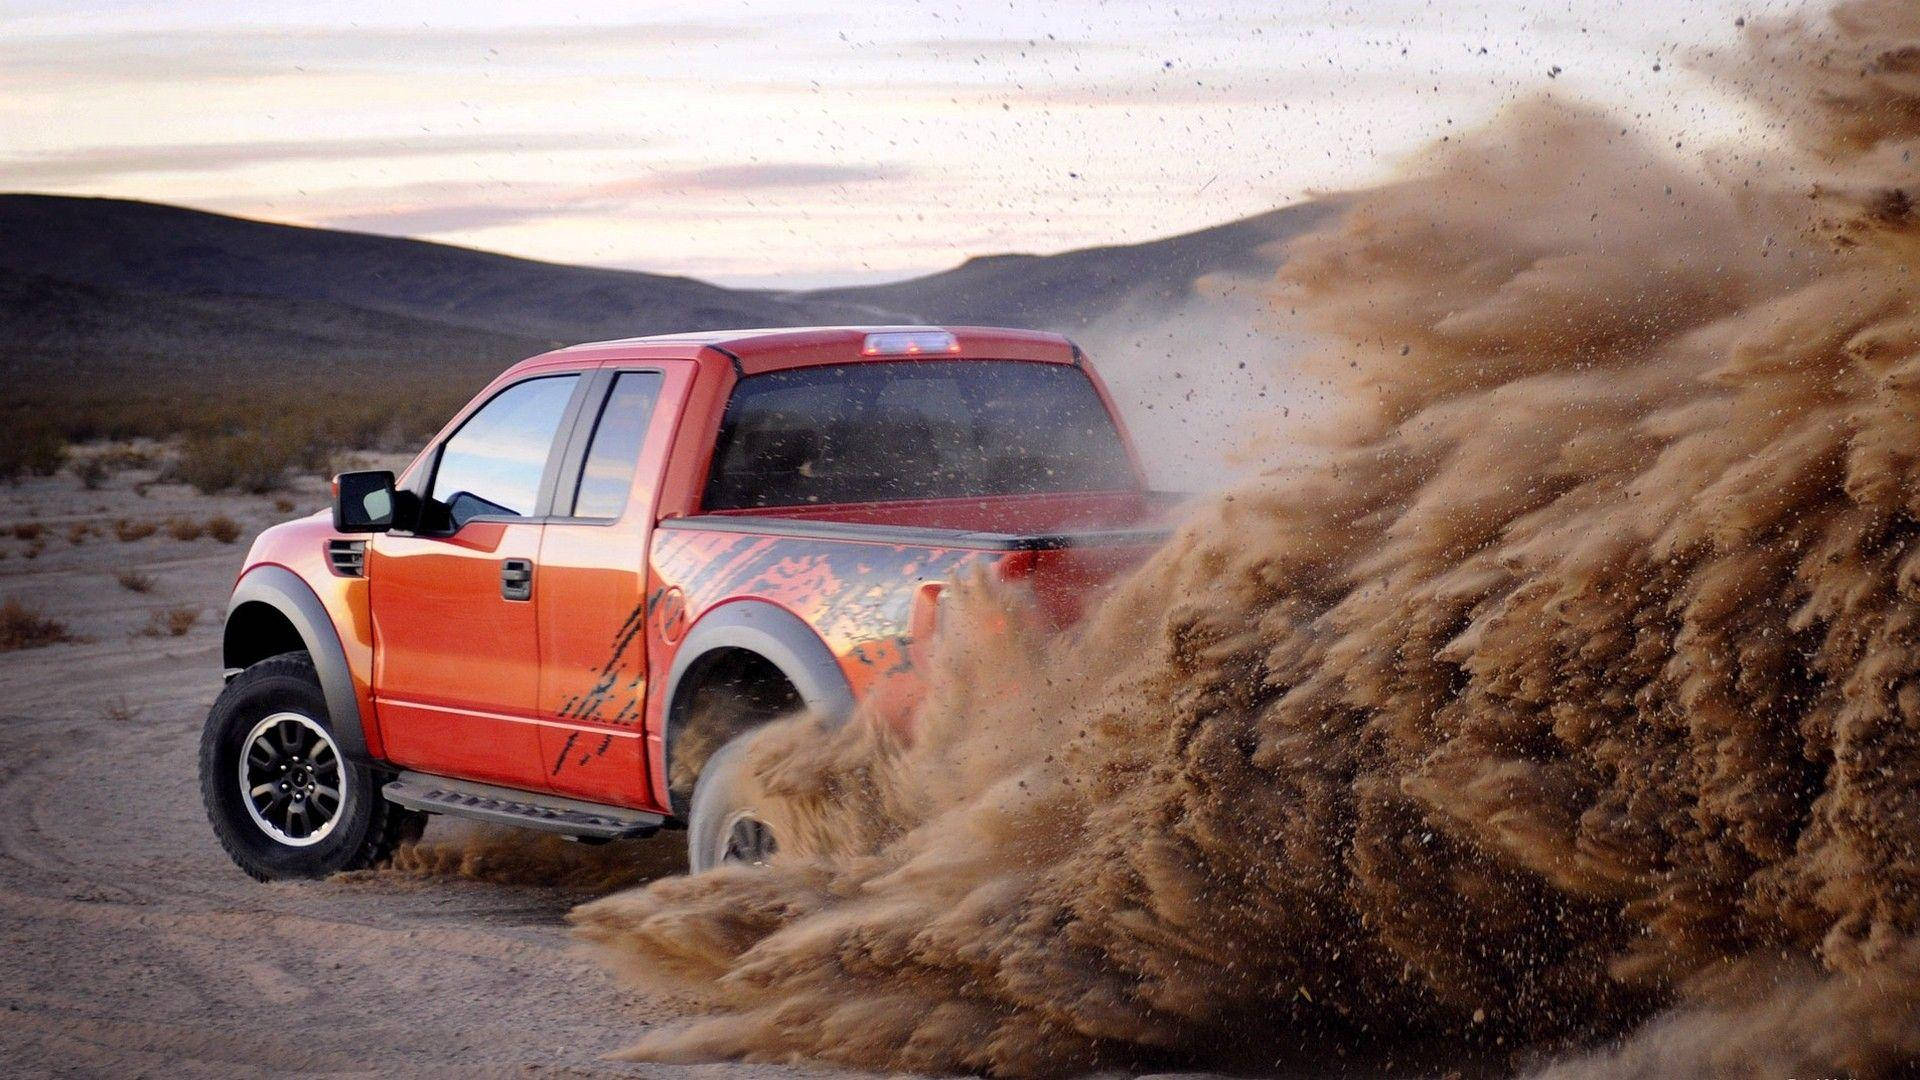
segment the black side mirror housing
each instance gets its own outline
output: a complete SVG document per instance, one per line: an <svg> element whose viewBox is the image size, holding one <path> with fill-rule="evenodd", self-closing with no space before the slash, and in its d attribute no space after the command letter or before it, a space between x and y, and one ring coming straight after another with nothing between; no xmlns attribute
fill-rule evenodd
<svg viewBox="0 0 1920 1080"><path fill-rule="evenodd" d="M408 528L413 515L408 512L415 501L410 493L396 490L394 474L389 470L348 472L335 475L333 482L332 520L335 530L348 533L384 532L396 528Z"/></svg>

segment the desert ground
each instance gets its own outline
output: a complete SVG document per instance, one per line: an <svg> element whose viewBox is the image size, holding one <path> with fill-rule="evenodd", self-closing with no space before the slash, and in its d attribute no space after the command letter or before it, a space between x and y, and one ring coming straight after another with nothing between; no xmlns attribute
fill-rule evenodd
<svg viewBox="0 0 1920 1080"><path fill-rule="evenodd" d="M660 1067L609 1060L642 1026L685 1005L634 995L593 962L572 952L563 914L595 890L471 880L452 870L527 882L543 875L523 867L498 873L457 857L444 862L450 873L384 871L346 880L260 885L237 871L215 843L203 817L195 772L200 723L220 686L219 632L225 596L253 534L277 520L320 508L325 496L317 479L272 496L201 496L185 485L151 484L152 471L116 471L91 491L70 471L0 489L0 594L61 623L73 640L0 653L0 1016L0 1060L7 1075L202 1075L315 1074L609 1076L801 1075L775 1066ZM592 859L633 858L637 867L673 867L683 835L666 833L623 849L594 849ZM242 526L235 541L174 538L168 524L227 516ZM431 850L459 853L473 838L437 817L425 839Z"/></svg>

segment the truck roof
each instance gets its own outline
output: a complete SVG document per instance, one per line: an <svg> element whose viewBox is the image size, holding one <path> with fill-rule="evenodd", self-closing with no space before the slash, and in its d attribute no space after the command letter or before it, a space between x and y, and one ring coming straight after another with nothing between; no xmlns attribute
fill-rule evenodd
<svg viewBox="0 0 1920 1080"><path fill-rule="evenodd" d="M1077 364L1082 357L1077 347L1063 335L1015 328L960 326L864 326L792 327L718 330L647 336L580 344L537 356L516 365L509 374L525 367L569 361L584 362L629 358L662 357L708 358L717 363L731 363L740 374L755 374L788 368L871 359L900 360L1010 359ZM917 333L950 333L959 347L954 351L908 356L897 355L863 356L862 347L869 335L880 333Z"/></svg>

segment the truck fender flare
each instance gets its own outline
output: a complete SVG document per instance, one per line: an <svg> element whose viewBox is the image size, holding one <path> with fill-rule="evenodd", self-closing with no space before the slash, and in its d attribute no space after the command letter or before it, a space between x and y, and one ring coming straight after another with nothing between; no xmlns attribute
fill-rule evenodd
<svg viewBox="0 0 1920 1080"><path fill-rule="evenodd" d="M758 654L779 669L790 681L809 710L838 723L852 713L854 702L852 689L832 652L810 625L792 613L771 603L746 600L725 603L703 616L680 644L664 684L663 715L669 732L679 718L676 714L683 680L701 658L719 649L737 648Z"/></svg>
<svg viewBox="0 0 1920 1080"><path fill-rule="evenodd" d="M372 759L367 746L357 694L343 645L326 609L311 587L294 572L276 565L262 565L247 572L236 585L227 605L226 619L229 625L236 610L250 602L271 606L293 626L308 651L320 681L334 735L344 755L358 763L371 763Z"/></svg>

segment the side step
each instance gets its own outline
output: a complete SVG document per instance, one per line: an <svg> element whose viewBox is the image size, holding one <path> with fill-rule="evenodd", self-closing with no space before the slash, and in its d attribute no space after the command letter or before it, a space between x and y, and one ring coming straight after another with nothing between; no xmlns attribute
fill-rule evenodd
<svg viewBox="0 0 1920 1080"><path fill-rule="evenodd" d="M662 815L417 772L403 772L382 789L385 798L406 808L435 813L447 813L498 823L596 839L613 839L650 836L664 823Z"/></svg>

